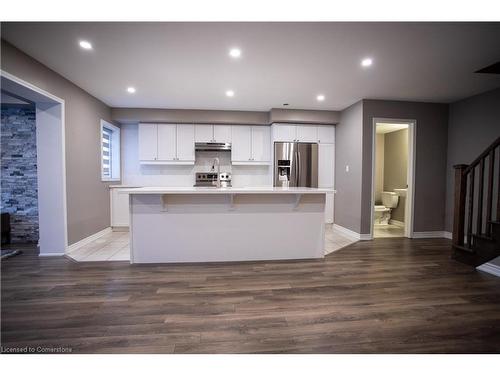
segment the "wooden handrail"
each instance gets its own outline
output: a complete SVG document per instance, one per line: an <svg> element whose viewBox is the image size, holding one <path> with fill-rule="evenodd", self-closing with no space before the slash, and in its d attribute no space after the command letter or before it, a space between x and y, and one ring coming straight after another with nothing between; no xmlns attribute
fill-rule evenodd
<svg viewBox="0 0 500 375"><path fill-rule="evenodd" d="M476 167L481 161L483 159L487 157L491 151L495 149L496 147L500 146L500 137L499 137L484 151L471 163L469 165L464 172L466 174L468 173Z"/></svg>

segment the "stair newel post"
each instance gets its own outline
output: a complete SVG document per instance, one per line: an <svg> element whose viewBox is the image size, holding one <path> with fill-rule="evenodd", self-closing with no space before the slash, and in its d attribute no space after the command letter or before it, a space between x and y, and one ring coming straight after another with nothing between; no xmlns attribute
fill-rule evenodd
<svg viewBox="0 0 500 375"><path fill-rule="evenodd" d="M466 186L467 179L464 172L468 165L461 164L454 166L455 172L455 179L454 202L454 217L453 228L452 241L454 245L460 246L464 246L464 236L465 216Z"/></svg>

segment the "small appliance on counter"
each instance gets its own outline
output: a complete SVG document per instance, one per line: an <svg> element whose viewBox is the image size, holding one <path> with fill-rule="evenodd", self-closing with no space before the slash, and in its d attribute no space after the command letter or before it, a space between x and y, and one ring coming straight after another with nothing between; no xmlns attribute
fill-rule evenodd
<svg viewBox="0 0 500 375"><path fill-rule="evenodd" d="M196 175L196 182L194 187L217 187L217 172L197 172ZM223 188L227 187L231 187L231 173L222 172L219 174L220 178L220 183Z"/></svg>

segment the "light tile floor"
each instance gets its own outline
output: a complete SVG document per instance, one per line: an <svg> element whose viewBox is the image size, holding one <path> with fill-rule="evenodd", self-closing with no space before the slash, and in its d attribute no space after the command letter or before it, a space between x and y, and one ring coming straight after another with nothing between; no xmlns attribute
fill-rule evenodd
<svg viewBox="0 0 500 375"><path fill-rule="evenodd" d="M389 224L387 225L375 225L374 228L374 238L391 237L404 237L404 228L395 225Z"/></svg>
<svg viewBox="0 0 500 375"><path fill-rule="evenodd" d="M112 232L101 237L67 254L68 256L77 261L83 262L100 261L130 261L129 232ZM325 230L325 255L358 241L335 230L332 225L327 224Z"/></svg>

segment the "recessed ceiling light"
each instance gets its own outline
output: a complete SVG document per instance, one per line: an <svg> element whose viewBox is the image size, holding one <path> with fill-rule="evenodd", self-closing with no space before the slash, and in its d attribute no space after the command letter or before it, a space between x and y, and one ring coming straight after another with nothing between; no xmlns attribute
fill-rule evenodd
<svg viewBox="0 0 500 375"><path fill-rule="evenodd" d="M316 99L319 101L323 101L325 100L325 96L320 94L321 95L317 95Z"/></svg>
<svg viewBox="0 0 500 375"><path fill-rule="evenodd" d="M239 58L241 55L241 50L238 48L232 48L231 50L230 48L229 55L233 58Z"/></svg>
<svg viewBox="0 0 500 375"><path fill-rule="evenodd" d="M366 58L362 60L361 65L364 67L368 67L372 65L373 61L371 58Z"/></svg>
<svg viewBox="0 0 500 375"><path fill-rule="evenodd" d="M92 48L92 44L89 42L85 40L81 40L79 43L80 47L86 50L91 50Z"/></svg>
<svg viewBox="0 0 500 375"><path fill-rule="evenodd" d="M231 97L233 97L235 94L233 90L227 90L226 92L226 96Z"/></svg>
<svg viewBox="0 0 500 375"><path fill-rule="evenodd" d="M133 87L128 87L127 90L128 93L132 93L131 94L136 92L136 89Z"/></svg>

